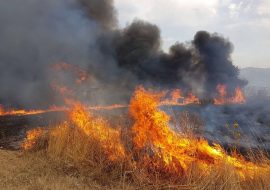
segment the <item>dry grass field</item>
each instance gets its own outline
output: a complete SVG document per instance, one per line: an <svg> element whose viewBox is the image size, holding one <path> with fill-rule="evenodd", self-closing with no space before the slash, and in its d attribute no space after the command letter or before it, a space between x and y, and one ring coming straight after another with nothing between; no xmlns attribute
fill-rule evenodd
<svg viewBox="0 0 270 190"><path fill-rule="evenodd" d="M170 117L164 112L158 108L158 96L142 89L135 93L129 108L130 116L126 116L122 123L117 120L115 122L106 120L103 116L97 116L90 113L81 105L76 105L69 113L69 119L57 125L34 129L28 132L27 137L22 145L23 151L0 151L0 189L27 189L31 190L64 189L126 189L130 190L141 189L149 190L156 189L211 190L265 190L270 189L270 161L266 155L252 152L244 157L235 151L230 155L217 144L209 145L207 141L194 135L192 128L196 129L196 124L185 114L178 120L185 132L178 132L170 128L169 123Z"/></svg>
<svg viewBox="0 0 270 190"><path fill-rule="evenodd" d="M91 178L79 176L77 171L71 167L67 165L63 166L63 164L51 161L40 154L24 154L19 151L12 151L0 150L0 189L7 190L61 190L65 189L69 190L80 189L110 189L107 187L105 188L92 181Z"/></svg>

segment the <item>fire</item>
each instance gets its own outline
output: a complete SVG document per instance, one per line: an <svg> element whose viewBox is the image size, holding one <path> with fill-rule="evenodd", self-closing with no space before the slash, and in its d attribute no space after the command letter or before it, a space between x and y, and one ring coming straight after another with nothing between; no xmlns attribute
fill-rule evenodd
<svg viewBox="0 0 270 190"><path fill-rule="evenodd" d="M158 95L159 93L163 100L159 101L158 106L183 106L193 104L201 104L200 100L195 94L190 93L186 96L182 96L182 91L179 89L174 89L170 93L164 91L156 92ZM56 111L66 111L70 109L74 105L78 104L80 102L71 98L64 98L65 102L67 106L62 106L58 107L56 106L52 106L48 109L40 110L42 109L34 110L27 110L21 109L17 110L13 109L5 110L3 106L0 106L0 116L15 115L19 116L26 115L30 115L39 114ZM246 102L245 97L243 92L240 87L237 87L233 97L227 97L227 85L217 85L217 89L219 96L213 100L215 105L234 104L242 104ZM114 104L110 105L101 105L95 106L89 105L85 106L88 110L92 110L96 111L101 110L110 110L122 108L127 108L130 106L126 104ZM54 84L54 89L57 89L58 92L64 96L72 96L72 91L65 87L61 87ZM164 97L169 94L169 99Z"/></svg>
<svg viewBox="0 0 270 190"><path fill-rule="evenodd" d="M124 146L121 144L120 135L120 131L116 129L110 128L108 123L104 119L99 117L95 117L88 112L86 107L80 104L76 104L69 113L69 118L74 125L78 128L84 131L84 133L88 136L92 138L100 143L100 145L105 152L109 159L110 160L118 160L124 158L125 154Z"/></svg>
<svg viewBox="0 0 270 190"><path fill-rule="evenodd" d="M143 87L138 87L131 101L130 109L130 113L135 122L132 128L133 136L134 134L133 142L137 151L148 150L150 149L151 154L147 152L144 156L145 159L157 168L164 168L168 171L174 173L185 173L192 163L197 163L200 168L205 169L214 164L218 164L225 161L230 164L238 170L240 175L243 176L252 174L257 170L265 171L264 169L250 162L246 161L242 158L228 156L222 148L218 145L210 146L206 140L202 139L197 139L186 136L183 134L178 134L169 127L169 123L170 117L164 112L158 109L159 102L162 97L162 94L157 94L151 91L146 91Z"/></svg>
<svg viewBox="0 0 270 190"><path fill-rule="evenodd" d="M184 105L191 104L200 104L200 102L199 98L194 95L191 93L190 92L184 101Z"/></svg>
<svg viewBox="0 0 270 190"><path fill-rule="evenodd" d="M214 104L218 105L222 105L226 103L227 91L227 87L228 86L224 85L219 84L216 89L217 89L218 95L219 95L218 97L214 99Z"/></svg>
<svg viewBox="0 0 270 190"><path fill-rule="evenodd" d="M74 101L69 99L65 99L65 101L68 106L50 106L50 108L48 109L29 110L19 109L20 110L13 109L5 110L4 107L0 106L0 116L20 116L31 115L47 113L52 112L65 112L71 109L72 106L77 104L79 103L78 101ZM85 106L87 110L99 111L100 110L110 110L124 108L128 108L128 105L122 104L112 104L114 105L94 106Z"/></svg>
<svg viewBox="0 0 270 190"><path fill-rule="evenodd" d="M37 146L38 140L44 135L45 131L45 130L41 128L38 128L28 131L26 137L27 141L24 141L23 145L22 143L22 148L25 150L29 150L33 149L33 147Z"/></svg>
<svg viewBox="0 0 270 190"><path fill-rule="evenodd" d="M19 116L30 115L41 114L50 112L63 111L68 110L64 107L51 106L49 109L43 109L45 110L40 109L36 110L27 110L21 109L17 110L13 109L5 110L1 105L0 107L0 116Z"/></svg>
<svg viewBox="0 0 270 190"><path fill-rule="evenodd" d="M174 89L169 94L169 98L163 97L169 92L161 91L155 93L160 94L163 100L159 101L158 106L183 106L193 104L201 104L200 100L195 94L190 93L186 96L182 96L182 91L179 89ZM0 116L15 115L19 116L26 115L30 115L39 114L56 111L67 111L71 106L79 103L80 102L71 98L64 98L65 102L67 106L62 106L58 107L56 106L52 106L48 109L40 110L42 109L34 110L27 110L21 109L17 110L13 109L5 110L3 106L0 106ZM244 94L240 87L237 87L233 97L227 97L227 85L217 85L217 89L219 96L213 100L215 105L234 104L242 104L246 102ZM122 108L128 108L130 105L122 104L114 104L110 105L106 105L102 106L103 105L94 106L90 105L86 106L88 110L96 110L94 111L103 110L110 110ZM64 96L72 96L72 91L66 87L62 87L55 85L53 87Z"/></svg>
<svg viewBox="0 0 270 190"><path fill-rule="evenodd" d="M228 98L227 87L228 86L219 84L217 87L218 97L214 99L214 104L216 105L233 104L242 104L246 102L245 98L244 93L240 87L238 87L236 88L233 96Z"/></svg>
<svg viewBox="0 0 270 190"><path fill-rule="evenodd" d="M3 115L4 115L5 111L3 106L0 104L0 116Z"/></svg>
<svg viewBox="0 0 270 190"><path fill-rule="evenodd" d="M182 95L182 93L180 89L176 89L171 92L172 101L174 102L178 102L178 100L184 98Z"/></svg>
<svg viewBox="0 0 270 190"><path fill-rule="evenodd" d="M27 150L31 150L32 148L39 147L39 141L45 134L50 135L47 141L41 141L46 143L55 142L62 143L61 146L50 144L48 146L48 151L53 150L53 145L58 152L69 151L73 152L71 147L75 148L74 155L78 150L87 151L84 147L77 149L80 145L76 145L77 141L74 139L74 133L69 132L75 129L84 135L76 138L84 137L82 139L94 140L98 147L106 157L107 160L120 163L124 160L132 160L130 167L134 169L141 169L149 171L164 173L177 176L186 175L191 167L195 164L205 175L212 166L220 166L225 164L235 168L239 177L244 178L246 177L251 178L258 173L262 174L269 173L270 169L268 165L262 164L259 165L246 160L238 154L228 155L219 144L210 145L204 138L197 138L191 135L174 131L170 126L170 116L159 108L166 93L162 92L147 91L142 87L138 87L135 92L130 102L129 109L129 113L133 121L131 128L127 127L126 130L130 130L131 136L127 143L123 143L123 137L120 129L113 127L106 119L89 112L89 107L76 102L68 112L69 120L62 125L51 129L51 133L39 128L27 133L27 137L22 147ZM177 99L181 97L178 92ZM190 95L193 102L194 97ZM84 141L79 142L84 144ZM84 155L88 155L83 152Z"/></svg>
<svg viewBox="0 0 270 190"><path fill-rule="evenodd" d="M182 93L181 89L173 89L169 94L169 98L163 99L165 100L160 101L159 105L162 106L183 106L191 104L200 104L200 102L199 98L190 92L187 96L183 96ZM158 92L161 94L167 94L166 92L162 91L163 92Z"/></svg>
<svg viewBox="0 0 270 190"><path fill-rule="evenodd" d="M246 102L244 94L240 87L237 87L235 90L235 95L231 98L231 102L237 104L241 104Z"/></svg>

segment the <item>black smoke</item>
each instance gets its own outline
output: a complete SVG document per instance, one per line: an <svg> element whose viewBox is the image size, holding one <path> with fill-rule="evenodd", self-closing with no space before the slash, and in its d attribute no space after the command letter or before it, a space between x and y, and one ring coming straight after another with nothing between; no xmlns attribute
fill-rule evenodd
<svg viewBox="0 0 270 190"><path fill-rule="evenodd" d="M216 85L220 83L229 84L229 86L244 85L243 81L238 78L238 68L233 65L231 58L233 47L231 43L219 34L211 34L205 31L197 32L192 40L188 43L177 43L171 46L168 53L164 52L161 47L162 41L158 26L145 21L135 20L129 25L122 29L117 26L117 19L112 0L30 0L11 0L0 2L0 104L10 107L34 107L45 106L58 103L62 98L50 87L53 80L51 65L61 61L76 65L90 73L96 80L88 82L83 87L88 90L83 97L87 99L98 97L90 95L96 89L103 89L105 95L97 95L107 98L112 102L117 97L128 97L136 85L141 84L148 86L160 88L174 88L179 87L196 92L202 96L210 92L214 93Z"/></svg>
<svg viewBox="0 0 270 190"><path fill-rule="evenodd" d="M238 78L239 74L239 70L233 63L231 59L231 55L233 51L233 46L231 42L217 34L212 34L212 35L205 31L199 31L195 36L193 42L195 48L199 55L198 64L202 69L205 74L206 80L206 90L211 92L215 88L217 84L230 84L229 87L234 88L237 86L243 86L246 82Z"/></svg>
<svg viewBox="0 0 270 190"><path fill-rule="evenodd" d="M177 43L170 48L168 53L164 53L161 49L161 41L159 28L155 25L142 21L137 20L122 30L120 36L117 40L119 42L116 46L117 61L120 67L122 67L130 71L136 75L141 83L147 81L157 86L176 87L183 86L192 90L194 84L203 85L205 90L208 92L213 92L218 84L229 84L230 87L235 88L235 86L242 86L246 83L238 78L239 72L238 68L232 64L231 55L233 50L233 46L228 40L217 34L211 34L205 31L200 31L195 34L194 39L189 44Z"/></svg>
<svg viewBox="0 0 270 190"><path fill-rule="evenodd" d="M88 15L91 19L95 20L104 27L108 29L113 28L114 28L118 25L117 24L116 12L113 5L113 0L79 0L79 1L85 10Z"/></svg>

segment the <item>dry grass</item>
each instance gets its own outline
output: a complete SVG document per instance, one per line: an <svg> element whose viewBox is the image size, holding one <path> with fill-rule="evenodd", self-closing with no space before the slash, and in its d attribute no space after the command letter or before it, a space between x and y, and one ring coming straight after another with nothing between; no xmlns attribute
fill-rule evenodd
<svg viewBox="0 0 270 190"><path fill-rule="evenodd" d="M228 190L235 189L237 190L270 189L269 176L263 175L259 175L255 178L242 180L236 173L235 169L229 165L218 165L209 167L207 175L194 164L185 175L177 179L172 176L163 173L157 170L149 170L149 167L145 167L148 163L141 162L135 167L132 160L123 160L111 161L107 159L106 152L103 151L98 141L90 138L84 132L66 124L64 124L45 132L41 136L37 137L38 140L30 151L24 152L0 151L0 189L4 189L8 190L13 189L57 189L131 189L201 189L210 190L219 189ZM261 161L266 158L260 158Z"/></svg>
<svg viewBox="0 0 270 190"><path fill-rule="evenodd" d="M25 150L22 154L10 152L1 152L0 159L3 159L3 169L0 174L0 178L3 189L126 189L130 190L141 189L179 189L202 190L256 190L270 189L270 160L262 154L250 154L250 162L242 158L236 152L234 156L229 156L216 145L215 148L208 145L208 143L194 136L192 127L197 126L197 121L190 125L191 119L186 115L181 117L181 123L187 127L187 135L177 134L169 128L169 117L163 112L156 109L156 102L152 101L150 94L147 99L143 96L143 100L138 103L131 104L133 116L133 123L128 121L120 127L115 123L90 114L80 106L76 106L69 114L70 120L59 125L44 129L35 129L29 132L23 146ZM150 102L151 107L147 107Z"/></svg>
<svg viewBox="0 0 270 190"><path fill-rule="evenodd" d="M241 179L235 168L225 162L220 164L208 167L207 171L199 169L195 162L184 175L180 174L178 175L167 173L156 167L146 160L142 161L138 161L140 155L129 155L125 158L116 160L108 159L108 153L104 149L101 141L93 138L89 138L84 131L71 124L66 123L53 128L48 131L44 131L43 135L38 136L31 150L21 157L22 166L16 171L15 178L11 178L4 184L17 184L28 189L52 189L150 189L199 189L212 190L217 189L228 190L235 189L237 190L270 189L269 175L264 173L255 175L256 177ZM270 163L266 157L261 157L260 162ZM28 182L24 183L20 182L20 177L22 177L20 173L24 174L23 178ZM127 149L131 149L130 144L126 142ZM14 175L14 173L9 173L8 176ZM125 137L129 134L121 134Z"/></svg>
<svg viewBox="0 0 270 190"><path fill-rule="evenodd" d="M70 189L121 189L180 189L223 189L227 190L236 189L269 189L269 176L265 176L264 180L261 179L242 182L238 180L234 172L228 165L221 168L213 168L210 175L204 178L201 173L196 173L196 167L190 170L190 172L184 179L180 180L182 184L177 184L158 180L158 175L156 179L151 178L143 171L127 171L121 174L123 176L113 180L114 176L106 175L98 165L86 168L82 171L70 162L64 162L60 159L53 159L47 156L44 151L26 154L19 152L0 150L0 185L1 183L0 189L11 190L15 189L30 190L34 190L51 189L55 190ZM134 178L137 174L136 180L130 181L131 174Z"/></svg>
<svg viewBox="0 0 270 190"><path fill-rule="evenodd" d="M73 167L69 165L66 165L60 162L53 161L46 157L46 155L40 152L33 154L27 154L17 151L10 151L0 150L0 189L7 190L18 190L16 189L25 190L60 190L65 189L69 190L80 189L105 189L101 185L96 183L90 178L79 175L78 170Z"/></svg>

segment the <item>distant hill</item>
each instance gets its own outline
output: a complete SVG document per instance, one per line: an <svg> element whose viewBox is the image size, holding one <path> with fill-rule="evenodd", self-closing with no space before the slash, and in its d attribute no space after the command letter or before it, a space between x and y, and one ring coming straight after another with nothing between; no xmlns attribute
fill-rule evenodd
<svg viewBox="0 0 270 190"><path fill-rule="evenodd" d="M247 67L249 68L244 68L240 70L240 78L248 80L248 87L253 87L257 89L265 89L270 90L270 68L259 68Z"/></svg>

